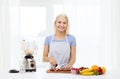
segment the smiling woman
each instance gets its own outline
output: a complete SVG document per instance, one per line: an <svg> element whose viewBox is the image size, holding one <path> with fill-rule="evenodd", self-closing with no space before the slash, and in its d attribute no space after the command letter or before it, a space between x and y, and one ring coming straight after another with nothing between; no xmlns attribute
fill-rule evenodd
<svg viewBox="0 0 120 79"><path fill-rule="evenodd" d="M67 20L69 20L67 16L68 15L63 14L59 14L56 18L54 22L55 32L54 34L46 37L44 45L43 57L43 61L49 62L51 64L51 68L55 68L57 64L60 68L70 69L68 70L70 70L75 62L76 58L76 40L74 36L68 33L69 21Z"/></svg>

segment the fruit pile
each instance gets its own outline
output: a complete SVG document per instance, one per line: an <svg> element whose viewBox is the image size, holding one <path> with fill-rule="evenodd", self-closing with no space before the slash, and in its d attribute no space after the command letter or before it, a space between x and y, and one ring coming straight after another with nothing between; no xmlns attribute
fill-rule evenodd
<svg viewBox="0 0 120 79"><path fill-rule="evenodd" d="M106 68L104 67L100 67L96 65L92 65L90 68L86 67L74 68L71 69L71 73L76 74L78 74L86 76L96 75L100 75L105 74L106 70Z"/></svg>

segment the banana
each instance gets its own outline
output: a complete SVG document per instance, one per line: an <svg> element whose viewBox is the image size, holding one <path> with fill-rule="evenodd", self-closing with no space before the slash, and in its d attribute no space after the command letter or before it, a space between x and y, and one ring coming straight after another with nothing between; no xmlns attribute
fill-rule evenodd
<svg viewBox="0 0 120 79"><path fill-rule="evenodd" d="M83 72L79 74L86 76L90 76L94 74L94 72Z"/></svg>
<svg viewBox="0 0 120 79"><path fill-rule="evenodd" d="M92 68L87 68L89 69L85 69L81 71L80 70L80 75L89 76L94 74L94 72Z"/></svg>
<svg viewBox="0 0 120 79"><path fill-rule="evenodd" d="M87 68L89 69L85 69L81 71L80 72L80 73L87 72L92 72L94 70L91 68Z"/></svg>

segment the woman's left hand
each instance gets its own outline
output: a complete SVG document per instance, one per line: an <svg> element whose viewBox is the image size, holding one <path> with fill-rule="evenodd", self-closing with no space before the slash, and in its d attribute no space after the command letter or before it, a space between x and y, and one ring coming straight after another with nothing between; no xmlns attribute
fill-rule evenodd
<svg viewBox="0 0 120 79"><path fill-rule="evenodd" d="M66 70L69 70L73 67L69 64L67 64L65 67Z"/></svg>

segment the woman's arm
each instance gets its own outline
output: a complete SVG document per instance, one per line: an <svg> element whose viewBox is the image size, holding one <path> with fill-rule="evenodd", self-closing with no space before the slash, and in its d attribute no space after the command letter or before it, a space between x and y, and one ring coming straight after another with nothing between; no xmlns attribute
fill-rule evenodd
<svg viewBox="0 0 120 79"><path fill-rule="evenodd" d="M74 63L75 63L76 57L76 46L71 46L71 51L70 60L66 67L67 68L71 68Z"/></svg>
<svg viewBox="0 0 120 79"><path fill-rule="evenodd" d="M50 57L48 57L49 50L49 46L45 45L44 47L43 56L43 61L46 62L50 62L51 65L54 66L57 64L54 58Z"/></svg>
<svg viewBox="0 0 120 79"><path fill-rule="evenodd" d="M45 45L44 47L43 56L43 61L45 62L49 62L48 54L49 50L49 46Z"/></svg>

